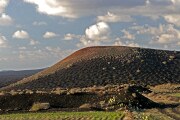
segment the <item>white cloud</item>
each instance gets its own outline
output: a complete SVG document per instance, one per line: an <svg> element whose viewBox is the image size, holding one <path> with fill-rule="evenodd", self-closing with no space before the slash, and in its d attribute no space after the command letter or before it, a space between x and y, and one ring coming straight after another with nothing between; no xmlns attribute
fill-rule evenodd
<svg viewBox="0 0 180 120"><path fill-rule="evenodd" d="M162 34L156 37L156 42L163 44L171 43L175 38L176 40L176 36L173 34L165 33L167 34Z"/></svg>
<svg viewBox="0 0 180 120"><path fill-rule="evenodd" d="M158 29L157 28L157 33L155 33L156 37L152 42L152 43L167 44L173 44L178 41L180 41L180 30L179 30L174 27L175 26L170 24L168 25L160 25Z"/></svg>
<svg viewBox="0 0 180 120"><path fill-rule="evenodd" d="M8 58L0 58L0 62L3 62L8 60Z"/></svg>
<svg viewBox="0 0 180 120"><path fill-rule="evenodd" d="M142 26L134 26L129 29L134 30L138 31L137 32L137 35L149 35L153 38L152 39L150 43L157 44L157 43L160 44L172 44L176 45L174 44L178 41L180 41L180 30L176 28L175 27L175 26L171 24L163 25L160 24L159 27L153 27L148 25Z"/></svg>
<svg viewBox="0 0 180 120"><path fill-rule="evenodd" d="M139 1L131 0L125 0L127 1L121 0L110 0L112 1L106 0L100 1L94 0L88 1L90 0L76 0L76 2L73 1L75 0L60 0L62 1L54 0L50 0L52 1L46 0L23 0L28 3L35 4L38 12L43 13L49 15L60 16L70 18L75 18L83 15L87 16L86 15L98 14L103 14L109 10L114 9L112 10L116 10L120 8L129 8L133 7L142 6L146 4L147 3L143 0L137 0Z"/></svg>
<svg viewBox="0 0 180 120"><path fill-rule="evenodd" d="M46 0L24 0L24 1L29 3L36 4L37 6L37 11L41 13L43 13L49 15L60 16L73 18L76 17L72 14L70 13L73 12L69 9L68 9L64 6L62 6L66 4L67 3L68 5L68 0L67 2L63 0L64 1L50 0L52 1Z"/></svg>
<svg viewBox="0 0 180 120"><path fill-rule="evenodd" d="M116 38L116 42L113 44L116 46L124 46L135 47L139 47L139 44L137 43L132 42L134 41L128 41L122 42L121 38Z"/></svg>
<svg viewBox="0 0 180 120"><path fill-rule="evenodd" d="M170 14L179 14L180 8L180 1L178 0L103 0L99 1L95 0L76 0L76 2L73 0L29 0L23 0L28 3L35 4L37 11L44 14L58 16L69 18L75 18L83 16L95 15L99 16L99 20L102 20L102 18L105 18L106 22L113 22L121 20L125 21L126 20L122 17L117 17L119 16L123 16L128 19L132 19L128 16L137 16L135 15L148 16L154 18L158 18L158 16L160 16ZM108 13L107 12L111 13L104 16L101 15Z"/></svg>
<svg viewBox="0 0 180 120"><path fill-rule="evenodd" d="M3 47L7 47L7 41L6 37L0 34L0 48Z"/></svg>
<svg viewBox="0 0 180 120"><path fill-rule="evenodd" d="M176 43L178 44L176 45L179 45L180 47L180 41Z"/></svg>
<svg viewBox="0 0 180 120"><path fill-rule="evenodd" d="M74 51L72 50L63 50L59 47L53 47L47 46L47 47L40 49L36 49L32 50L31 48L31 50L27 49L23 49L19 51L17 55L19 60L21 61L25 61L25 63L28 62L32 63L33 60L33 63L38 63L38 64L43 61L44 63L44 59L51 60L52 63L55 62L60 61L58 60L62 59ZM53 59L53 62L52 61Z"/></svg>
<svg viewBox="0 0 180 120"><path fill-rule="evenodd" d="M69 33L64 36L64 40L68 40L79 39L81 38L81 35L77 35Z"/></svg>
<svg viewBox="0 0 180 120"><path fill-rule="evenodd" d="M150 5L150 0L146 0L146 5Z"/></svg>
<svg viewBox="0 0 180 120"><path fill-rule="evenodd" d="M31 46L39 44L39 42L35 40L31 39L30 41L30 45L33 45Z"/></svg>
<svg viewBox="0 0 180 120"><path fill-rule="evenodd" d="M93 46L97 46L102 45L101 42L103 41L92 40L88 39L84 34L82 37L81 35L80 41L81 42L77 44L77 47L81 47L80 48L84 47Z"/></svg>
<svg viewBox="0 0 180 120"><path fill-rule="evenodd" d="M132 34L128 31L124 29L120 32L123 32L124 36L122 37L123 39L134 40L135 39L135 35Z"/></svg>
<svg viewBox="0 0 180 120"><path fill-rule="evenodd" d="M48 39L49 38L53 38L58 36L56 33L47 31L43 36L44 38Z"/></svg>
<svg viewBox="0 0 180 120"><path fill-rule="evenodd" d="M37 22L38 21L34 21L33 24L35 26L42 26L47 25L47 23L43 21Z"/></svg>
<svg viewBox="0 0 180 120"><path fill-rule="evenodd" d="M90 27L86 29L85 34L88 39L97 41L106 40L107 40L110 33L110 29L107 23L103 22L100 22L96 24L91 26Z"/></svg>
<svg viewBox="0 0 180 120"><path fill-rule="evenodd" d="M175 25L180 26L180 15L165 15L164 18L168 23L171 23Z"/></svg>
<svg viewBox="0 0 180 120"><path fill-rule="evenodd" d="M29 37L29 36L28 32L27 32L23 30L19 30L15 32L12 37L14 38L21 39L28 39Z"/></svg>
<svg viewBox="0 0 180 120"><path fill-rule="evenodd" d="M111 36L111 32L110 28L108 24L104 22L99 22L96 24L91 26L85 30L85 35L81 35L80 39L80 43L77 44L78 47L97 46L104 45L112 45L112 41L114 40L114 36ZM135 35L131 34L127 31L126 30L122 30L122 31L124 34L125 35L117 40L117 39L115 40L120 42L122 40L120 40L121 38L130 40L134 40L135 39ZM140 46L138 44L133 42L134 41L126 41L121 44L121 45L126 46L136 47Z"/></svg>
<svg viewBox="0 0 180 120"><path fill-rule="evenodd" d="M10 16L5 14L5 9L7 6L9 2L9 0L0 0L0 26L4 26L12 24L13 21L11 17Z"/></svg>
<svg viewBox="0 0 180 120"><path fill-rule="evenodd" d="M103 16L99 16L97 17L97 21L98 21L101 22L99 21L108 22L132 22L133 20L134 19L130 16L126 15L116 15L110 12L108 12L107 15Z"/></svg>
<svg viewBox="0 0 180 120"><path fill-rule="evenodd" d="M3 13L5 9L9 2L9 0L0 0L0 13Z"/></svg>
<svg viewBox="0 0 180 120"><path fill-rule="evenodd" d="M24 47L20 47L17 49L22 50L26 50L27 48L23 46Z"/></svg>
<svg viewBox="0 0 180 120"><path fill-rule="evenodd" d="M12 18L4 13L0 16L0 25L3 26L12 24L13 21Z"/></svg>

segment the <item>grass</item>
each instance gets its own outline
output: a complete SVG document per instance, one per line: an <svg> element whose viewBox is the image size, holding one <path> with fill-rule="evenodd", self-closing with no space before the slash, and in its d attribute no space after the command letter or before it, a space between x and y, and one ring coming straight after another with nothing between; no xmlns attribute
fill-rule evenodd
<svg viewBox="0 0 180 120"><path fill-rule="evenodd" d="M0 115L0 120L56 120L67 119L71 120L69 119L82 120L119 120L123 119L124 115L124 113L122 112L46 112L48 113L44 112L46 113L29 113L13 114L8 114Z"/></svg>
<svg viewBox="0 0 180 120"><path fill-rule="evenodd" d="M144 112L136 113L134 114L135 120L173 120L175 119L171 118L168 116L157 111L156 112L152 111L150 112Z"/></svg>
<svg viewBox="0 0 180 120"><path fill-rule="evenodd" d="M171 95L169 96L180 97L180 93L173 93L168 95Z"/></svg>

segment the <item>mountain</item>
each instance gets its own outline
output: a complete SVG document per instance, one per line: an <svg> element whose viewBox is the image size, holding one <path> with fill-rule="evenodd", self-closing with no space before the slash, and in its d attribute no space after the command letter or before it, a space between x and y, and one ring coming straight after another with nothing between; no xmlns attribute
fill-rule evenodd
<svg viewBox="0 0 180 120"><path fill-rule="evenodd" d="M35 70L28 70L16 71L10 70L12 71L0 71L0 87L3 87L11 84L18 81L19 80L20 80L26 77L30 76L39 72L43 70L44 69L37 69Z"/></svg>
<svg viewBox="0 0 180 120"><path fill-rule="evenodd" d="M97 46L95 47L88 47L80 50L72 54L63 60L59 62L51 67L46 69L43 71L3 88L4 90L21 89L31 89L35 90L40 89L50 89L60 87L64 88L83 87L87 87L96 85L97 86L101 86L109 84L121 84L132 83L140 85L154 85L166 83L180 83L180 51L171 51L140 48L127 47L123 46Z"/></svg>

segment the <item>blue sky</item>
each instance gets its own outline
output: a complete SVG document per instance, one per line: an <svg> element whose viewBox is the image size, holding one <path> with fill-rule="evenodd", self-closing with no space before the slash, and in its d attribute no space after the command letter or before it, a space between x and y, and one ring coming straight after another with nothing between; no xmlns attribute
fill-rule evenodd
<svg viewBox="0 0 180 120"><path fill-rule="evenodd" d="M114 45L136 47L140 47L171 50L180 50L180 0L0 0L0 70L14 70L31 69L42 68L50 66L69 55L75 51L84 47L90 46L107 45Z"/></svg>

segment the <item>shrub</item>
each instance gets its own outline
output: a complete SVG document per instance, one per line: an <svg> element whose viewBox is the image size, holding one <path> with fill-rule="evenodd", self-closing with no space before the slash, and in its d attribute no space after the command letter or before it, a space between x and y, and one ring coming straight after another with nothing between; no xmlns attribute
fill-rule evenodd
<svg viewBox="0 0 180 120"><path fill-rule="evenodd" d="M81 91L82 93L81 88L73 88L69 90L68 93L69 94L81 93Z"/></svg>
<svg viewBox="0 0 180 120"><path fill-rule="evenodd" d="M14 90L11 90L9 93L12 95L17 95L19 93Z"/></svg>
<svg viewBox="0 0 180 120"><path fill-rule="evenodd" d="M35 93L31 90L26 90L25 93L28 94L32 94Z"/></svg>
<svg viewBox="0 0 180 120"><path fill-rule="evenodd" d="M34 103L31 108L30 111L37 111L42 110L46 110L50 108L50 104L48 103L41 103L37 102L39 103Z"/></svg>
<svg viewBox="0 0 180 120"><path fill-rule="evenodd" d="M4 92L0 92L0 96L2 96L6 94Z"/></svg>
<svg viewBox="0 0 180 120"><path fill-rule="evenodd" d="M87 103L82 105L78 108L83 109L88 109L92 108L92 105Z"/></svg>
<svg viewBox="0 0 180 120"><path fill-rule="evenodd" d="M53 90L52 89L51 93L58 94L59 95L68 93L67 92L67 90L65 89L57 88Z"/></svg>

